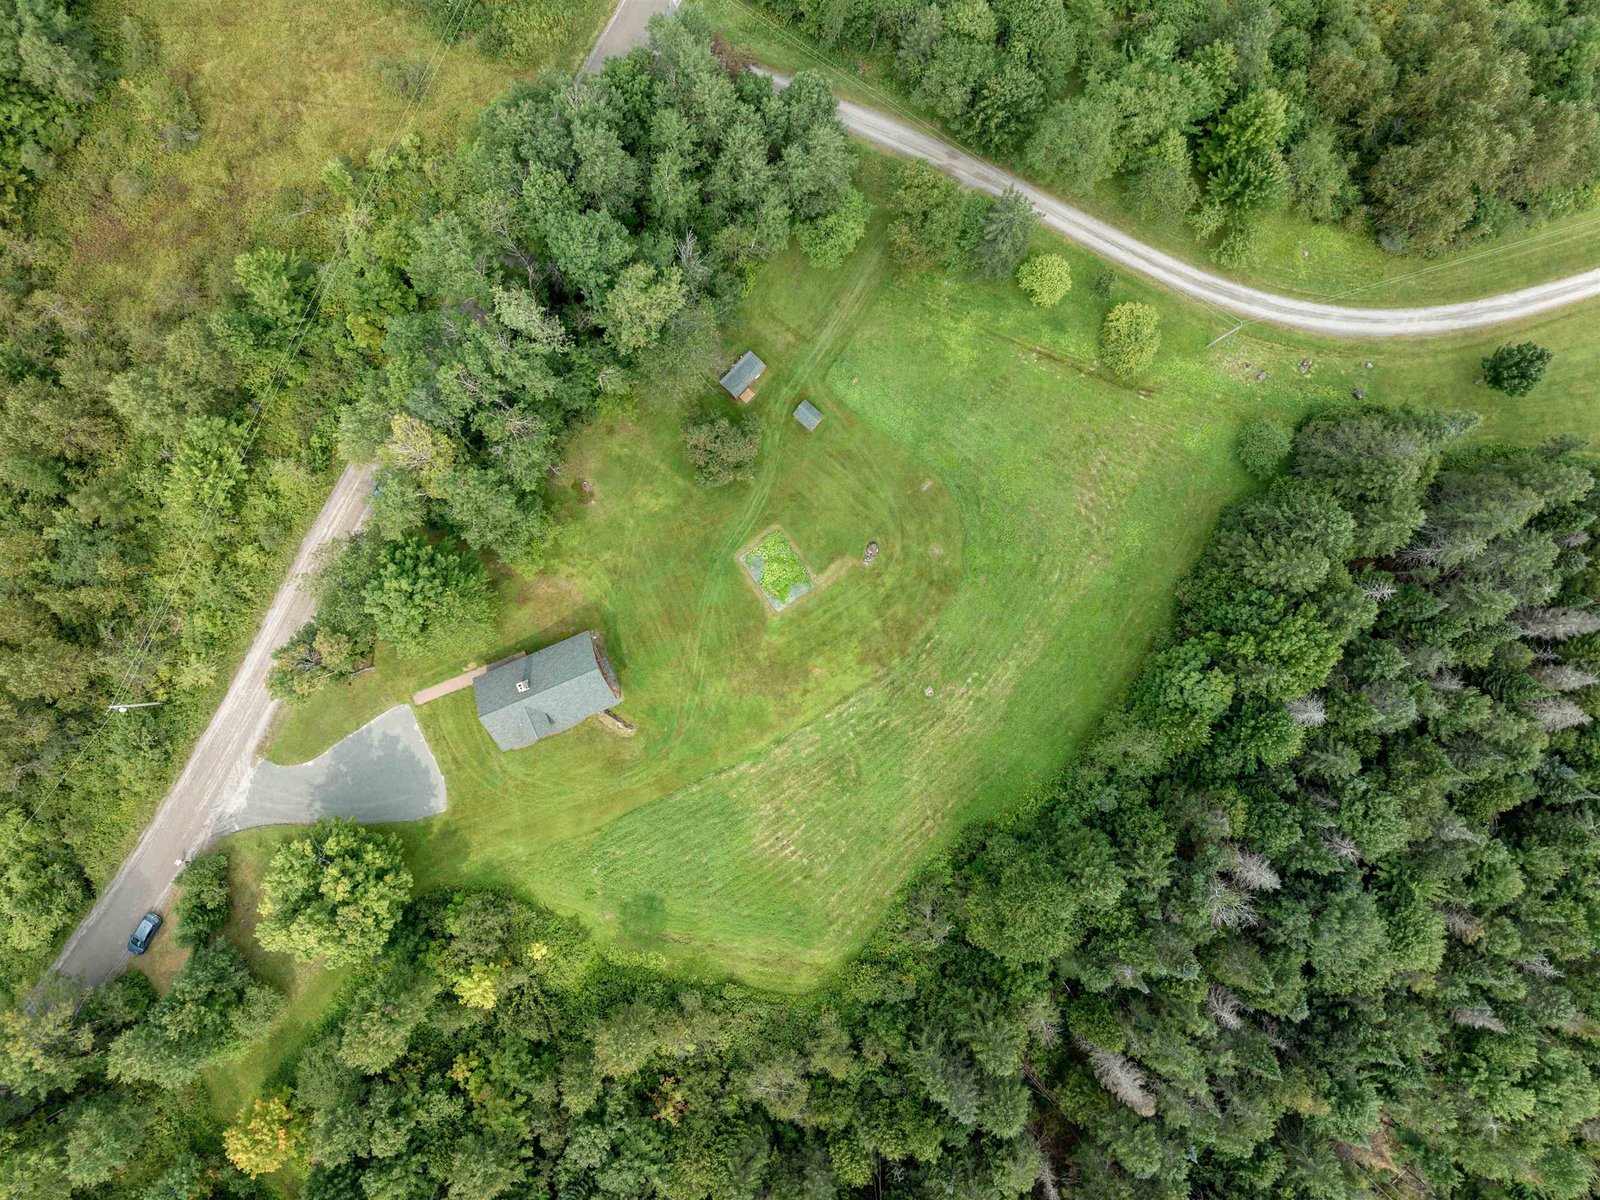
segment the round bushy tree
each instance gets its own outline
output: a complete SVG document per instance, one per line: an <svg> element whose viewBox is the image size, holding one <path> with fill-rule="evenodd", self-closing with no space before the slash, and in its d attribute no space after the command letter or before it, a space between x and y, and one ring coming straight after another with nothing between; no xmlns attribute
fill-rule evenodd
<svg viewBox="0 0 1600 1200"><path fill-rule="evenodd" d="M384 546L379 556L376 576L364 587L363 606L375 623L377 635L403 655L414 657L438 650L454 641L465 640L492 623L494 600L487 574L474 558L435 546L417 537L408 537Z"/></svg>
<svg viewBox="0 0 1600 1200"><path fill-rule="evenodd" d="M795 227L796 240L802 252L814 267L831 270L840 266L864 236L873 207L857 189L850 188L838 208L814 221L798 223Z"/></svg>
<svg viewBox="0 0 1600 1200"><path fill-rule="evenodd" d="M1553 356L1553 352L1532 342L1502 345L1482 361L1485 381L1494 389L1512 397L1524 396L1541 381Z"/></svg>
<svg viewBox="0 0 1600 1200"><path fill-rule="evenodd" d="M1045 308L1055 307L1068 294L1072 285L1070 266L1064 257L1054 254L1042 254L1030 257L1017 270L1017 283L1034 305Z"/></svg>
<svg viewBox="0 0 1600 1200"><path fill-rule="evenodd" d="M719 487L737 481L748 481L754 477L754 465L760 446L759 430L748 423L730 421L725 417L717 416L685 426L684 439L688 457L696 472L697 481L705 487Z"/></svg>
<svg viewBox="0 0 1600 1200"><path fill-rule="evenodd" d="M1148 369L1154 359L1160 345L1158 313L1152 306L1135 302L1124 302L1116 305L1108 312L1102 323L1099 340L1100 358L1114 374L1125 379L1136 377Z"/></svg>
<svg viewBox="0 0 1600 1200"><path fill-rule="evenodd" d="M1279 474L1292 449L1293 434L1289 426L1284 422L1270 418L1260 418L1249 422L1241 429L1236 449L1240 462L1251 476L1262 481L1270 480Z"/></svg>
<svg viewBox="0 0 1600 1200"><path fill-rule="evenodd" d="M223 1132L223 1142L228 1159L238 1169L253 1178L276 1171L288 1163L302 1131L282 1095L255 1099L247 1112L241 1112L236 1123Z"/></svg>
<svg viewBox="0 0 1600 1200"><path fill-rule="evenodd" d="M309 835L286 844L275 855L263 880L256 939L266 949L286 952L303 962L322 960L332 966L368 960L382 950L409 897L413 878L404 864L398 838L362 829L346 818L326 818L315 823Z"/></svg>

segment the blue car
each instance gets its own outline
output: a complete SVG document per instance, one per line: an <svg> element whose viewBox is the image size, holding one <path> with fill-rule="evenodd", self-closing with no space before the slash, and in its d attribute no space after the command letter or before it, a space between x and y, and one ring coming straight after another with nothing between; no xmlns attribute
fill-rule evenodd
<svg viewBox="0 0 1600 1200"><path fill-rule="evenodd" d="M127 948L130 953L137 955L145 953L162 923L162 918L159 913L151 911L144 916L128 941Z"/></svg>

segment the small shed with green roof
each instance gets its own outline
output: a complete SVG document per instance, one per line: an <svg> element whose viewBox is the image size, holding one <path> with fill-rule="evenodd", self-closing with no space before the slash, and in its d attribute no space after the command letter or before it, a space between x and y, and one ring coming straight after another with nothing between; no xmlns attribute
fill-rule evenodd
<svg viewBox="0 0 1600 1200"><path fill-rule="evenodd" d="M473 681L478 718L502 751L519 749L564 731L618 703L624 697L597 633L586 631L527 656L500 663Z"/></svg>
<svg viewBox="0 0 1600 1200"><path fill-rule="evenodd" d="M721 380L721 384L729 394L743 403L749 403L754 395L753 386L767 367L753 352L746 352Z"/></svg>

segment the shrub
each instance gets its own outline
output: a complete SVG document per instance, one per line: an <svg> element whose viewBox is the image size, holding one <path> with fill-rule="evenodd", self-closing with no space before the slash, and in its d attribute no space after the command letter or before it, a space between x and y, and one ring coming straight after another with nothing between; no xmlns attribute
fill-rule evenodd
<svg viewBox="0 0 1600 1200"><path fill-rule="evenodd" d="M1241 430L1236 449L1238 459L1248 473L1257 480L1266 481L1279 474L1292 448L1293 435L1291 430L1284 422L1270 418L1260 418L1249 422Z"/></svg>
<svg viewBox="0 0 1600 1200"><path fill-rule="evenodd" d="M1070 267L1066 259L1057 254L1043 254L1030 257L1017 270L1017 283L1034 305L1045 308L1055 307L1070 291L1072 284Z"/></svg>
<svg viewBox="0 0 1600 1200"><path fill-rule="evenodd" d="M430 65L428 59L420 56L407 59L384 59L379 61L376 69L381 82L400 98L409 101L418 101L424 98L430 89Z"/></svg>
<svg viewBox="0 0 1600 1200"><path fill-rule="evenodd" d="M241 1171L253 1178L276 1171L287 1163L301 1134L295 1117L281 1095L254 1099L247 1116L242 1111L236 1123L223 1132L223 1142L229 1161Z"/></svg>
<svg viewBox="0 0 1600 1200"><path fill-rule="evenodd" d="M719 487L737 481L753 479L755 462L760 446L760 434L752 425L718 416L685 426L684 439L688 458L695 469L698 482L705 487Z"/></svg>
<svg viewBox="0 0 1600 1200"><path fill-rule="evenodd" d="M1506 344L1499 347L1488 357L1482 360L1485 381L1494 389L1512 397L1524 396L1541 381L1553 356L1553 352L1532 342Z"/></svg>
<svg viewBox="0 0 1600 1200"><path fill-rule="evenodd" d="M1092 276L1089 285L1090 294L1101 301L1109 301L1115 289L1117 278L1115 272L1108 268L1099 268Z"/></svg>
<svg viewBox="0 0 1600 1200"><path fill-rule="evenodd" d="M176 905L177 925L176 937L181 944L192 948L207 944L227 924L231 903L228 879L229 858L225 853L217 853L194 860L178 875L177 883L183 892Z"/></svg>
<svg viewBox="0 0 1600 1200"><path fill-rule="evenodd" d="M1149 305L1133 302L1124 302L1113 306L1102 322L1099 343L1101 359L1114 374L1125 379L1136 377L1148 369L1155 357L1160 344L1157 311Z"/></svg>

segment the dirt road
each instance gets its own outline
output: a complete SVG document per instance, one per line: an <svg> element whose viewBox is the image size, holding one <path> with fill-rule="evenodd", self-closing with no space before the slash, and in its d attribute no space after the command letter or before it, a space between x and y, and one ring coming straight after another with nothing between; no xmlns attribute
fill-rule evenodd
<svg viewBox="0 0 1600 1200"><path fill-rule="evenodd" d="M258 744L267 731L278 703L269 697L263 684L273 651L314 614L314 603L297 585L323 546L356 530L367 520L372 483L371 467L346 468L299 549L288 579L280 587L222 702L191 754L189 761L129 857L60 953L54 970L94 986L117 973L127 962L126 940L145 911L165 907L180 860L195 856L211 838L214 826L246 778ZM113 719L139 720L137 712Z"/></svg>
<svg viewBox="0 0 1600 1200"><path fill-rule="evenodd" d="M583 65L583 73L597 74L608 57L629 52L635 47L645 43L649 18L661 12L676 11L681 0L621 0Z"/></svg>
<svg viewBox="0 0 1600 1200"><path fill-rule="evenodd" d="M999 168L918 127L876 109L841 99L838 112L846 130L890 154L926 160L965 186L997 194L1012 186L1028 197L1048 227L1119 266L1138 273L1178 293L1218 308L1243 321L1261 321L1321 335L1358 339L1380 339L1444 334L1487 327L1530 317L1600 296L1600 269L1515 291L1461 303L1405 308L1361 308L1282 296L1227 279L1145 244ZM775 72L765 72L782 86L787 78Z"/></svg>

